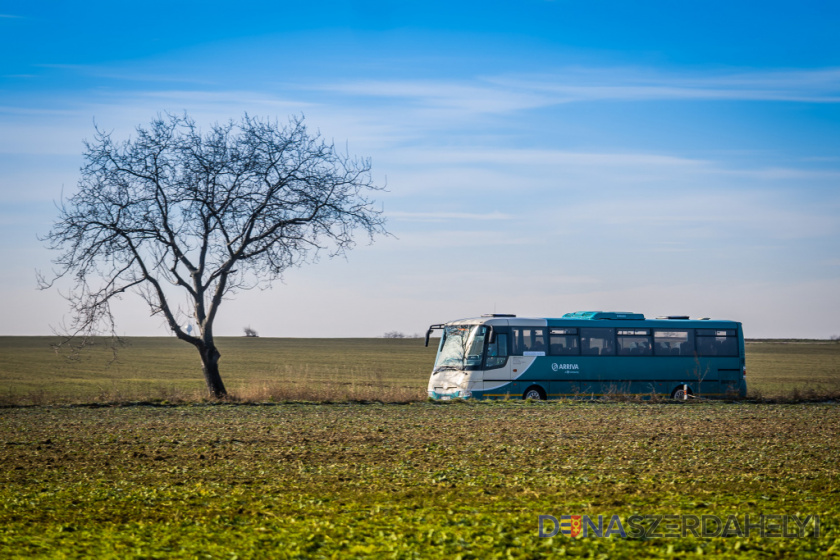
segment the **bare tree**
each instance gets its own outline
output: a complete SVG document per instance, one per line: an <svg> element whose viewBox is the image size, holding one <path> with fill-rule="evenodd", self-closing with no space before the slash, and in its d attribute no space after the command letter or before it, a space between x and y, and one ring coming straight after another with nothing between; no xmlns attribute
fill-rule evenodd
<svg viewBox="0 0 840 560"><path fill-rule="evenodd" d="M399 331L389 331L385 333L384 332L383 338L390 339L400 339L405 338L405 334Z"/></svg>
<svg viewBox="0 0 840 560"><path fill-rule="evenodd" d="M67 296L72 305L72 319L65 332L74 336L116 331L110 303L128 291L139 293L154 314L160 314L174 334L199 350L208 391L216 398L227 394L218 367L220 354L214 342L213 327L221 303L237 291L270 286L286 269L316 260L319 254L341 255L353 247L357 230L372 241L375 234L387 234L381 210L376 210L369 193L383 189L372 182L370 161L339 153L332 144L307 131L302 118L291 118L286 125L245 115L240 121L214 125L204 134L187 115L157 116L148 127L137 127L135 139L119 142L97 127L94 141L87 141L77 192L61 202L59 216L44 241L59 253L52 279L38 275L42 289L61 277L72 277L73 287ZM197 337L182 329L178 318L191 313L198 326ZM187 300L187 313L178 308L179 297Z"/></svg>
<svg viewBox="0 0 840 560"><path fill-rule="evenodd" d="M259 337L257 331L248 326L243 329L245 337Z"/></svg>

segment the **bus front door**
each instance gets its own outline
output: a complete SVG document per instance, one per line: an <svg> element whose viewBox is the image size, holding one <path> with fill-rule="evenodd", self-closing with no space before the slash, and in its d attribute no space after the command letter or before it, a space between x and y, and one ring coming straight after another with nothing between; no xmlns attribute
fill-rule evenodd
<svg viewBox="0 0 840 560"><path fill-rule="evenodd" d="M511 372L511 358L509 354L509 333L501 329L497 329L494 341L487 346L487 355L485 359L485 366L482 385L483 396L490 398L496 398L503 397L510 392Z"/></svg>

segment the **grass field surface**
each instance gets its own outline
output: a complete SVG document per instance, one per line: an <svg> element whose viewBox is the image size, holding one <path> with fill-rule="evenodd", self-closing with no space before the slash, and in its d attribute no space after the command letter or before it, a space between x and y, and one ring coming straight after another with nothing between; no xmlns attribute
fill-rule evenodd
<svg viewBox="0 0 840 560"><path fill-rule="evenodd" d="M269 400L273 397L298 400L312 400L366 398L379 394L385 400L416 400L425 398L425 390L436 349L424 347L422 339L280 339L242 338L218 338L217 343L222 354L220 365L222 377L232 395L248 399ZM194 348L174 338L130 338L117 354L117 359L103 340L84 350L77 360L69 360L65 354L56 354L50 346L57 340L46 337L0 337L0 378L6 386L0 392L0 398L21 398L32 403L140 400L200 400L206 393L199 358Z"/></svg>
<svg viewBox="0 0 840 560"><path fill-rule="evenodd" d="M6 408L0 411L0 553L2 558L545 558L567 556L632 558L649 557L780 557L821 558L840 555L840 407L832 404L537 402L468 403L211 405ZM820 515L818 538L812 521L801 538L723 537L538 537L538 515L581 515L619 517L684 514L757 518L761 515Z"/></svg>

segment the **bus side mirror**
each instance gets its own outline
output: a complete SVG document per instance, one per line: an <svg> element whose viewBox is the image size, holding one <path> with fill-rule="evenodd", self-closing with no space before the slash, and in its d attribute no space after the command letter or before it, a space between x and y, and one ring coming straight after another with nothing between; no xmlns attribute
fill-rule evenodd
<svg viewBox="0 0 840 560"><path fill-rule="evenodd" d="M488 326L489 333L488 334L487 341L488 339L488 344L492 344L496 342L496 334L492 326Z"/></svg>
<svg viewBox="0 0 840 560"><path fill-rule="evenodd" d="M444 328L444 324L434 324L429 327L429 328L426 334L425 339L425 346L428 347L430 339L430 337L434 329L442 329Z"/></svg>

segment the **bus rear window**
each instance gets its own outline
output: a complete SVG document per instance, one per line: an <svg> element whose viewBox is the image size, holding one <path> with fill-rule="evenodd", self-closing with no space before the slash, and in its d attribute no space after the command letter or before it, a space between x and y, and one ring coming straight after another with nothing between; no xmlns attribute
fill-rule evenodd
<svg viewBox="0 0 840 560"><path fill-rule="evenodd" d="M735 357L739 355L737 331L733 329L696 329L696 344L697 354L701 356Z"/></svg>

